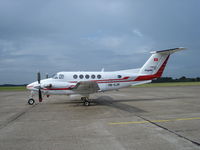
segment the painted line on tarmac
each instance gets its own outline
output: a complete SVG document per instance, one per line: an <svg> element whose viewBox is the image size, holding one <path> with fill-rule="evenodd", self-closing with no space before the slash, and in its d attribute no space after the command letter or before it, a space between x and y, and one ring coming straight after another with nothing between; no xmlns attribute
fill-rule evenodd
<svg viewBox="0 0 200 150"><path fill-rule="evenodd" d="M155 123L164 122L170 122L179 121L194 120L200 120L200 117L194 117L192 118L179 118L175 119L163 120L152 120L151 122ZM112 125L119 125L134 124L138 124L151 123L148 121L131 121L129 122L111 122L107 124Z"/></svg>

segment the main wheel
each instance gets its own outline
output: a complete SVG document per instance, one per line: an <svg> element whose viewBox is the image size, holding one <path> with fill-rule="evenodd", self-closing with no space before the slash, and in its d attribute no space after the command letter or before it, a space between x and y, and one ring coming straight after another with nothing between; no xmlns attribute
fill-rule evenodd
<svg viewBox="0 0 200 150"><path fill-rule="evenodd" d="M85 101L84 104L85 106L89 106L90 104L90 102L89 101Z"/></svg>
<svg viewBox="0 0 200 150"><path fill-rule="evenodd" d="M31 99L28 100L28 104L31 105L33 105L35 102L35 100L31 98Z"/></svg>

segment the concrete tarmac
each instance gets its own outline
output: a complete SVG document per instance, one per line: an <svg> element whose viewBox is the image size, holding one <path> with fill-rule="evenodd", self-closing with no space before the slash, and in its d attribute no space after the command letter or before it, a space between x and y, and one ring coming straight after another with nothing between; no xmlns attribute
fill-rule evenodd
<svg viewBox="0 0 200 150"><path fill-rule="evenodd" d="M21 92L8 91L0 92L0 149L3 150L76 150L162 150L193 150L200 149L200 86L184 86L182 87L161 87L139 88L131 88L121 89L119 92L113 91L105 93L92 95L93 103L88 107L83 105L80 100L71 100L66 96L53 96L44 99L42 103L31 106L26 103L29 95L29 91L19 91Z"/></svg>

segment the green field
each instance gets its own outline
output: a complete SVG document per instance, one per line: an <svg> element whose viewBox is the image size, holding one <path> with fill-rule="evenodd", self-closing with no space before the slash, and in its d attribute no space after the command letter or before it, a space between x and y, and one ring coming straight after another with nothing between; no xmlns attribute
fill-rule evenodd
<svg viewBox="0 0 200 150"><path fill-rule="evenodd" d="M163 87L178 86L200 86L200 82L171 82L169 83L151 83L145 84L134 86L132 87Z"/></svg>
<svg viewBox="0 0 200 150"><path fill-rule="evenodd" d="M1 86L0 89L0 91L21 91L26 90L26 87L24 86Z"/></svg>

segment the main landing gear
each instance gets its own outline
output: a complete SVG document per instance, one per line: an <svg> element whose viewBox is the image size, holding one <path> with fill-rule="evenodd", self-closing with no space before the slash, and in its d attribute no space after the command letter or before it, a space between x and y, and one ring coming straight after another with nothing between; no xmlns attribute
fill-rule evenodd
<svg viewBox="0 0 200 150"><path fill-rule="evenodd" d="M81 99L83 102L85 106L89 106L90 104L89 98L87 97L81 97Z"/></svg>

